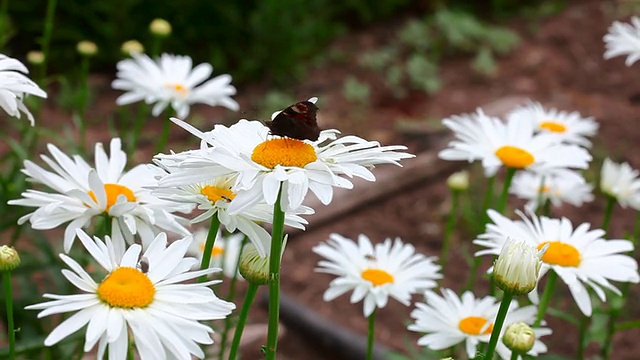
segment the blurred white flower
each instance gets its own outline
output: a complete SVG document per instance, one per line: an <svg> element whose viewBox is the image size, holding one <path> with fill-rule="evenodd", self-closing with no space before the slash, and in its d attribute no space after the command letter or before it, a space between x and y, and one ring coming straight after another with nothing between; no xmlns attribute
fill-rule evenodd
<svg viewBox="0 0 640 360"><path fill-rule="evenodd" d="M537 131L542 132L549 132L558 135L562 142L587 147L591 147L591 141L587 138L596 135L599 125L592 117L583 117L576 111L570 112L557 110L554 108L546 109L539 103L535 102L531 102L515 109L507 115L507 121L515 121L519 123L527 121L532 122Z"/></svg>
<svg viewBox="0 0 640 360"><path fill-rule="evenodd" d="M640 211L640 184L639 171L634 169L627 163L616 163L607 157L603 163L601 171L600 186L601 191L607 195L615 198L620 205L625 208L628 206Z"/></svg>
<svg viewBox="0 0 640 360"><path fill-rule="evenodd" d="M557 135L546 133L536 133L533 122L509 121L505 124L498 118L485 115L479 108L476 113L459 116L454 116L443 120L443 124L454 132L456 139L450 142L447 148L441 151L438 155L443 160L465 160L471 162L475 160L480 160L487 176L493 176L502 167L517 169L525 169L541 174L548 175L566 171L571 168L585 169L592 157L585 149L575 145L563 144Z"/></svg>
<svg viewBox="0 0 640 360"><path fill-rule="evenodd" d="M534 210L548 201L554 206L558 207L565 203L580 207L584 203L594 200L593 191L594 186L586 182L583 176L577 172L573 171L564 172L553 175L543 176L526 171L516 173L513 179L509 192L517 196L518 198L528 200L525 208ZM537 204L540 199L543 204Z"/></svg>
<svg viewBox="0 0 640 360"><path fill-rule="evenodd" d="M608 30L608 34L603 37L606 45L606 51L604 54L604 59L609 59L617 56L628 55L625 61L626 66L630 66L640 59L640 18L633 16L630 24L617 21L614 21Z"/></svg>
<svg viewBox="0 0 640 360"><path fill-rule="evenodd" d="M218 230L214 243L211 255L211 259L209 267L218 268L222 268L224 275L229 278L233 277L234 273L238 274L238 264L240 253L242 249L242 243L245 235L241 233L235 233L227 236L223 236L221 231ZM208 233L208 229L204 228L200 228L193 233L193 240L187 252L195 256L201 263L207 239ZM236 278L242 278L240 275Z"/></svg>
<svg viewBox="0 0 640 360"><path fill-rule="evenodd" d="M47 94L33 81L26 76L29 72L25 65L13 58L0 54L0 106L8 115L19 118L21 117L21 112L26 115L32 126L34 125L34 117L25 106L23 102L27 95L32 95L44 98L47 98Z"/></svg>
<svg viewBox="0 0 640 360"><path fill-rule="evenodd" d="M222 106L235 111L239 109L238 103L230 97L236 94L236 88L231 85L231 76L227 74L220 75L205 82L214 70L210 64L204 63L192 68L192 59L187 56L179 56L163 53L160 58L154 61L148 55L132 53L132 58L121 60L117 65L117 78L112 83L112 88L127 91L116 100L117 105L124 105L144 100L148 104L154 104L152 114L157 117L169 104L174 109L178 117L185 118L189 113L191 104L201 103L213 106Z"/></svg>

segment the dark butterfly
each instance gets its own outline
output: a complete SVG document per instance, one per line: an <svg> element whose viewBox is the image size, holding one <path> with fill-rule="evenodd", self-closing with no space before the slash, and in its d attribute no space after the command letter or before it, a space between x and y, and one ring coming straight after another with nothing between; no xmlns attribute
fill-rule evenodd
<svg viewBox="0 0 640 360"><path fill-rule="evenodd" d="M312 101L302 101L288 107L280 112L272 121L267 121L265 125L269 128L271 134L301 140L309 140L314 141L318 139L321 130L317 124L316 116L318 108Z"/></svg>

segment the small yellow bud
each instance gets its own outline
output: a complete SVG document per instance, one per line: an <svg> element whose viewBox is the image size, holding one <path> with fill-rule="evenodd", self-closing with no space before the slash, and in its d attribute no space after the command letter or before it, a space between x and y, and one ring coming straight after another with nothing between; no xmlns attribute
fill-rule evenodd
<svg viewBox="0 0 640 360"><path fill-rule="evenodd" d="M155 18L150 24L149 28L151 33L157 36L164 37L165 37L171 34L172 30L172 26L169 22L165 20L160 18Z"/></svg>
<svg viewBox="0 0 640 360"><path fill-rule="evenodd" d="M468 189L469 185L469 173L466 171L460 171L454 173L448 177L447 181L447 185L451 190L458 191L464 191Z"/></svg>
<svg viewBox="0 0 640 360"><path fill-rule="evenodd" d="M84 56L93 56L97 54L98 50L98 49L97 45L93 42L85 40L78 42L76 49L77 49L78 53Z"/></svg>
<svg viewBox="0 0 640 360"><path fill-rule="evenodd" d="M44 63L45 59L44 53L42 51L38 51L34 50L35 51L29 51L26 56L27 62L34 65L39 65L43 63Z"/></svg>
<svg viewBox="0 0 640 360"><path fill-rule="evenodd" d="M523 322L519 322L509 325L506 329L502 341L509 349L518 354L525 354L533 348L536 339L534 331L530 326Z"/></svg>
<svg viewBox="0 0 640 360"><path fill-rule="evenodd" d="M135 40L130 40L125 42L124 42L121 47L121 51L126 55L131 56L132 54L136 54L143 53L144 51L144 47L139 41Z"/></svg>
<svg viewBox="0 0 640 360"><path fill-rule="evenodd" d="M0 271L11 271L17 267L20 263L20 259L17 251L12 247L6 245L0 246Z"/></svg>

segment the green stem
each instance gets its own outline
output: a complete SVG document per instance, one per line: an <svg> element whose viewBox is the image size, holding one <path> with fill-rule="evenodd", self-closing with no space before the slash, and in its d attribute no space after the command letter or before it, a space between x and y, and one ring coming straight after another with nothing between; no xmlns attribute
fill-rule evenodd
<svg viewBox="0 0 640 360"><path fill-rule="evenodd" d="M535 211L537 213L541 210L546 203L546 200L543 205L544 197L544 188L546 176L541 176L540 184L538 190L537 199L537 203Z"/></svg>
<svg viewBox="0 0 640 360"><path fill-rule="evenodd" d="M233 340L232 342L228 359L230 360L234 360L236 359L243 330L248 318L248 314L259 287L259 285L250 282L248 286L247 290L238 320L234 334Z"/></svg>
<svg viewBox="0 0 640 360"><path fill-rule="evenodd" d="M244 247L248 240L246 234L243 238L238 256L235 260L234 264L229 264L223 263L223 269L227 266L235 266L233 274L230 282L228 295L226 299L231 302L235 296L237 280L238 278L238 268L241 254ZM232 316L227 316L225 319L225 325L221 337L219 356L221 360L223 359L227 343L228 333L232 326Z"/></svg>
<svg viewBox="0 0 640 360"><path fill-rule="evenodd" d="M271 246L269 260L269 313L268 330L266 350L266 360L275 360L277 348L280 302L280 273L282 246L284 234L284 213L281 208L282 187L281 183L274 209Z"/></svg>
<svg viewBox="0 0 640 360"><path fill-rule="evenodd" d="M500 198L498 205L496 209L500 214L504 214L507 202L508 196L508 191L513 178L517 170L518 169L512 168L507 168L505 180Z"/></svg>
<svg viewBox="0 0 640 360"><path fill-rule="evenodd" d="M368 319L368 331L367 346L367 350L366 359L368 360L372 360L373 358L374 339L375 321L376 314L376 310L375 307L373 311L371 314Z"/></svg>
<svg viewBox="0 0 640 360"><path fill-rule="evenodd" d="M512 351L511 353L510 360L518 360L520 355L518 352Z"/></svg>
<svg viewBox="0 0 640 360"><path fill-rule="evenodd" d="M510 292L504 292L503 298L500 305L496 318L488 346L484 359L487 360L492 360L496 346L501 333L502 328L508 312L513 296Z"/></svg>
<svg viewBox="0 0 640 360"><path fill-rule="evenodd" d="M169 129L171 125L171 121L169 119L170 115L169 117L162 119L163 123L163 127L161 137L158 143L157 144L156 152L160 153L163 151L168 139L169 131Z"/></svg>
<svg viewBox="0 0 640 360"><path fill-rule="evenodd" d="M449 253L451 239L455 223L457 211L459 194L460 192L456 190L452 190L452 194L451 207L448 218L447 223L445 228L444 237L440 259L440 264L442 268L442 273L444 271L448 257L448 251Z"/></svg>
<svg viewBox="0 0 640 360"><path fill-rule="evenodd" d="M136 150L137 146L140 136L141 131L144 124L148 115L149 107L144 103L140 103L138 110L137 115L134 121L134 125L133 129L131 149Z"/></svg>
<svg viewBox="0 0 640 360"><path fill-rule="evenodd" d="M544 292L541 298L538 306L538 310L535 322L534 321L533 327L539 327L543 319L549 304L552 295L554 291L555 286L558 276L554 271L549 271L545 288Z"/></svg>
<svg viewBox="0 0 640 360"><path fill-rule="evenodd" d="M11 275L10 271L3 271L3 276L4 292L6 304L7 321L7 325L9 346L9 359L15 359L15 333L13 313L12 292Z"/></svg>
<svg viewBox="0 0 640 360"><path fill-rule="evenodd" d="M211 218L211 222L204 249L202 256L200 270L208 269L210 264L212 251L214 247L215 240L220 226L220 222L216 212ZM205 282L207 279L207 275L203 275L198 278L199 283Z"/></svg>
<svg viewBox="0 0 640 360"><path fill-rule="evenodd" d="M614 197L608 196L608 197L605 210L603 217L602 230L604 230L607 234L608 232L608 228L616 200Z"/></svg>
<svg viewBox="0 0 640 360"><path fill-rule="evenodd" d="M494 187L495 179L495 175L488 178L487 189L485 195L483 203L482 213L482 217L481 232L484 232L486 225L489 221L489 217L487 211L490 208L493 196ZM478 270L482 262L482 258L478 256L474 256L472 265L470 270L470 274L466 284L463 288L463 292L469 290L473 287L476 282Z"/></svg>
<svg viewBox="0 0 640 360"><path fill-rule="evenodd" d="M577 359L581 360L584 359L584 353L586 348L587 342L587 331L590 322L590 318L584 315L581 315L581 319L579 329L578 345L577 354Z"/></svg>
<svg viewBox="0 0 640 360"><path fill-rule="evenodd" d="M42 65L42 72L43 76L46 76L46 71L50 56L49 50L51 39L52 32L53 28L54 18L57 0L49 0L47 4L46 14L43 33L41 47L42 45L42 51L44 55L44 61Z"/></svg>

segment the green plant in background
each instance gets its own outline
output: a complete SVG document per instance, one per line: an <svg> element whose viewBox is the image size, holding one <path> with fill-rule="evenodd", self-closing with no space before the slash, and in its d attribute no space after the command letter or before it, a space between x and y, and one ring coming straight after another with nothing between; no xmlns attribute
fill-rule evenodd
<svg viewBox="0 0 640 360"><path fill-rule="evenodd" d="M519 43L519 37L511 30L486 23L469 13L442 8L421 19L411 19L395 34L395 41L379 50L365 53L360 58L360 64L381 74L394 97L405 97L409 87L430 94L437 92L443 86L438 75L439 64L446 58L458 54L474 55L470 67L481 76L490 77L497 73L496 54L503 55L511 51Z"/></svg>
<svg viewBox="0 0 640 360"><path fill-rule="evenodd" d="M362 105L366 105L369 101L370 95L370 88L368 84L364 82L361 82L356 78L350 75L345 81L342 92L345 99Z"/></svg>

